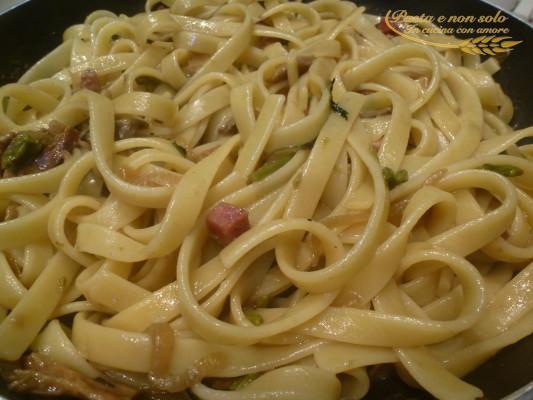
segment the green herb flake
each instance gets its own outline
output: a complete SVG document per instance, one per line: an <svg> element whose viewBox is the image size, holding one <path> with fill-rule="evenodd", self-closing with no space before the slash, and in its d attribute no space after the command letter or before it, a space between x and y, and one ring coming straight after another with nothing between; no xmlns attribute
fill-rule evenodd
<svg viewBox="0 0 533 400"><path fill-rule="evenodd" d="M346 120L348 119L348 112L337 103L332 100L331 100L330 104L332 110Z"/></svg>
<svg viewBox="0 0 533 400"><path fill-rule="evenodd" d="M386 168L383 168L383 176L385 180L389 185L390 187L390 183L391 183L395 181L395 175L392 169L388 167L384 167Z"/></svg>
<svg viewBox="0 0 533 400"><path fill-rule="evenodd" d="M515 166L504 164L500 165L494 164L485 164L482 166L482 170L483 169L495 172L503 176L508 177L515 177L520 176L525 172L520 168Z"/></svg>
<svg viewBox="0 0 533 400"><path fill-rule="evenodd" d="M247 319L255 326L259 326L263 324L264 322L263 317L257 312L253 310L250 310L245 313Z"/></svg>
<svg viewBox="0 0 533 400"><path fill-rule="evenodd" d="M392 189L401 184L408 181L408 173L404 168L395 173L390 167L384 167L383 170L383 176L389 188Z"/></svg>
<svg viewBox="0 0 533 400"><path fill-rule="evenodd" d="M111 36L111 40L114 41L115 41L121 38L122 37L118 34L114 34Z"/></svg>
<svg viewBox="0 0 533 400"><path fill-rule="evenodd" d="M274 159L268 161L250 175L250 182L252 183L260 181L264 179L282 167L290 161L294 155L294 153L290 154L287 154Z"/></svg>
<svg viewBox="0 0 533 400"><path fill-rule="evenodd" d="M408 181L408 173L405 169L401 169L396 173L396 177L397 185Z"/></svg>
<svg viewBox="0 0 533 400"><path fill-rule="evenodd" d="M333 100L333 92L332 94L334 84L336 79L332 79L330 83L330 97L331 95L330 103L331 109L336 113L346 120L348 119L348 111L343 108L337 103Z"/></svg>
<svg viewBox="0 0 533 400"><path fill-rule="evenodd" d="M45 145L43 142L32 136L30 132L22 132L13 138L3 153L1 159L1 165L2 169L8 169L13 172L15 172L22 167L26 163L36 156L44 149Z"/></svg>
<svg viewBox="0 0 533 400"><path fill-rule="evenodd" d="M240 377L234 380L231 384L229 388L229 390L234 391L242 389L248 385L259 377L259 373L253 373L255 374L250 374L243 376Z"/></svg>
<svg viewBox="0 0 533 400"><path fill-rule="evenodd" d="M268 154L267 162L269 161L290 156L291 157L295 155L299 150L311 149L314 145L314 141L309 142L299 145L290 145L281 147L275 150Z"/></svg>
<svg viewBox="0 0 533 400"><path fill-rule="evenodd" d="M149 38L147 39L146 40L147 45L148 44L151 44L155 41Z"/></svg>
<svg viewBox="0 0 533 400"><path fill-rule="evenodd" d="M187 151L183 146L179 145L178 144L173 142L172 144L176 149L183 157L187 157Z"/></svg>

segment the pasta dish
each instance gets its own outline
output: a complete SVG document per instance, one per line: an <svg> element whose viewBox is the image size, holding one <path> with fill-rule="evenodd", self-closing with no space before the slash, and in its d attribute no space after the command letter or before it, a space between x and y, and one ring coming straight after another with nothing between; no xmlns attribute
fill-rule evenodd
<svg viewBox="0 0 533 400"><path fill-rule="evenodd" d="M499 70L501 58L467 54L454 47L432 47L408 41L390 29L390 23L349 1L323 0L304 3L273 0L148 0L144 12L130 17L99 10L65 31L62 44L29 69L18 82L0 86L0 373L12 391L93 399L130 399L136 397L219 400L294 399L359 399L365 396L377 375L390 372L439 399L472 399L484 396L480 389L461 379L500 350L533 333L533 146L521 140L533 136L533 128L515 129L510 126L514 105L491 75ZM432 32L431 40L454 44L460 39Z"/></svg>

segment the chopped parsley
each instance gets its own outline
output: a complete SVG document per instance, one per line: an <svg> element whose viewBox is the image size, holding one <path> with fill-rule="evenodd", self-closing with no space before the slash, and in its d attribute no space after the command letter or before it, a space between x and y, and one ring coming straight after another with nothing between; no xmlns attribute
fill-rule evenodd
<svg viewBox="0 0 533 400"><path fill-rule="evenodd" d="M392 189L408 180L408 173L404 168L395 173L390 167L384 167L383 170L383 176L389 188Z"/></svg>
<svg viewBox="0 0 533 400"><path fill-rule="evenodd" d="M179 145L176 143L172 143L173 145L183 157L187 157L187 151L183 146Z"/></svg>
<svg viewBox="0 0 533 400"><path fill-rule="evenodd" d="M335 80L336 79L333 79L330 84L330 91L331 97L330 102L330 106L332 110L346 120L348 119L348 111L343 108L337 103L333 100L333 96L332 92Z"/></svg>
<svg viewBox="0 0 533 400"><path fill-rule="evenodd" d="M348 119L348 112L337 103L332 100L330 102L331 109L338 114L343 118L346 120Z"/></svg>
<svg viewBox="0 0 533 400"><path fill-rule="evenodd" d="M249 179L251 183L260 181L264 179L282 167L286 164L291 160L295 153L287 153L276 158L268 161L264 163L264 164L251 174Z"/></svg>
<svg viewBox="0 0 533 400"><path fill-rule="evenodd" d="M257 312L253 310L250 310L245 313L247 319L255 326L259 326L263 324L264 322L263 317Z"/></svg>
<svg viewBox="0 0 533 400"><path fill-rule="evenodd" d="M503 164L499 165L495 164L485 164L480 168L487 170L495 172L503 176L508 177L516 177L522 175L524 171L520 168L512 165Z"/></svg>
<svg viewBox="0 0 533 400"><path fill-rule="evenodd" d="M310 142L308 142L301 145L290 145L278 148L269 154L268 159L273 159L278 158L284 155L289 154L294 155L298 150L305 149L309 149L313 147L314 141Z"/></svg>
<svg viewBox="0 0 533 400"><path fill-rule="evenodd" d="M31 132L21 132L14 137L4 151L1 158L1 169L8 169L13 172L17 172L21 167L40 153L45 147L46 143Z"/></svg>

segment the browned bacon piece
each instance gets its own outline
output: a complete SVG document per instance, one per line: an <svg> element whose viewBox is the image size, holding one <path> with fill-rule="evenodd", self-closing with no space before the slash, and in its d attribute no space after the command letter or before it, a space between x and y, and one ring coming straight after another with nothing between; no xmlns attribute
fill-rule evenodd
<svg viewBox="0 0 533 400"><path fill-rule="evenodd" d="M81 74L81 87L98 93L99 92L101 91L101 85L97 72L93 69L85 69Z"/></svg>
<svg viewBox="0 0 533 400"><path fill-rule="evenodd" d="M65 152L72 152L79 138L79 133L77 129L73 128L69 128L65 127L62 133L58 134L53 143L46 147L46 149L35 159L35 163L39 171L44 171L54 167L63 162Z"/></svg>
<svg viewBox="0 0 533 400"><path fill-rule="evenodd" d="M212 236L220 243L224 245L228 244L237 237L249 229L250 229L250 225L248 217L248 212L244 209L225 202L221 202L210 210L207 216L207 226Z"/></svg>
<svg viewBox="0 0 533 400"><path fill-rule="evenodd" d="M394 36L398 36L398 34L388 26L385 20L385 17L382 17L378 25L378 27L381 31L383 33L386 35ZM390 25L391 25L398 31L403 31L404 29L403 25L401 23L389 20Z"/></svg>
<svg viewBox="0 0 533 400"><path fill-rule="evenodd" d="M121 385L115 385L105 384L86 377L71 369L54 362L45 356L35 353L33 353L26 358L24 369L15 369L4 377L8 382L9 389L18 392L30 393L29 398L34 397L31 394L50 396L66 396L88 400L131 400L136 394L137 390Z"/></svg>

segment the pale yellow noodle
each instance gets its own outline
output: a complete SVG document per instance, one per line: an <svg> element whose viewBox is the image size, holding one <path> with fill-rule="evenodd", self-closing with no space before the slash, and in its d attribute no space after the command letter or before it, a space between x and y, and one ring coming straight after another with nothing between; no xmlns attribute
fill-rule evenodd
<svg viewBox="0 0 533 400"><path fill-rule="evenodd" d="M532 147L520 141L533 135L533 127L514 130L510 125L512 103L491 76L500 68L497 60L462 55L459 49L432 48L383 34L375 24L378 20L353 3L330 0L303 3L279 1L165 0L163 10L151 11L158 1L147 0L144 13L129 17L98 10L64 32L64 43L28 70L18 82L0 87L0 134L45 129L55 120L74 128L88 122L87 144L75 150L62 164L43 172L0 179L0 212L14 216L0 222L0 360L16 361L28 350L44 354L88 378L102 378L106 367L148 375L152 370L152 340L147 328L156 323L168 323L175 336L168 374L185 376L210 356L223 360L207 372L207 378L235 378L259 372L257 379L235 390L222 390L205 380L189 388L198 398L210 400L363 398L373 383L368 368L392 363L439 400L481 398L482 391L460 379L498 351L533 333L533 178ZM212 239L205 222L210 208L222 201L247 209L252 227L223 248ZM143 135L118 140L115 136L115 120L140 119ZM80 79L88 68L96 71L103 89L98 93L81 88ZM395 186L384 178L384 168L406 172L408 179ZM258 179L258 169L277 155L288 160ZM517 167L520 176L502 176L485 165ZM73 316L72 326L64 326L59 317Z"/></svg>

